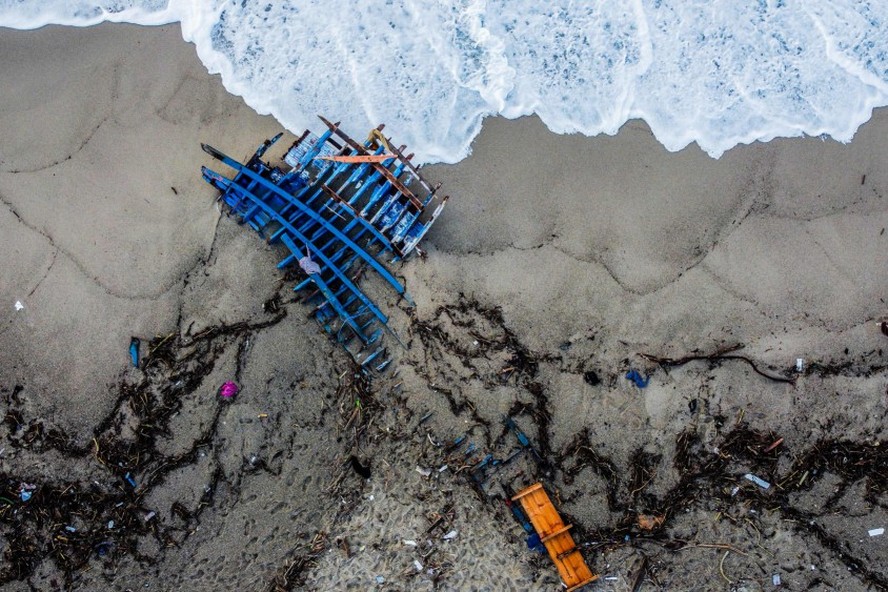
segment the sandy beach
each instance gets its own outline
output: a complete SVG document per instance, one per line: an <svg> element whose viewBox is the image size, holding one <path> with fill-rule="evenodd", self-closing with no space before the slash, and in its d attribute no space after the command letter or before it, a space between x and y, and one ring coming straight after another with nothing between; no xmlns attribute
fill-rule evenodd
<svg viewBox="0 0 888 592"><path fill-rule="evenodd" d="M417 306L379 295L404 343L389 371L366 381L291 290L297 281L274 268L281 254L227 216L200 174L203 141L241 158L282 129L273 118L258 115L209 75L177 27L103 26L0 32L0 325L0 486L0 592L39 590L560 590L559 574L546 556L528 550L523 530L503 501L507 491L542 481L598 579L588 591L787 590L888 591L888 534L870 534L888 526L888 303L888 109L877 110L849 145L818 138L782 139L735 148L714 161L694 145L677 153L666 152L643 122L631 121L614 137L558 136L534 118L487 120L466 161L422 169L452 200L423 245L426 254L396 266ZM470 479L473 456L454 444L462 436L481 453L504 458L521 446L502 418L509 415L534 444L478 487ZM242 387L234 401L220 401L216 390L231 379ZM141 340L145 364L133 368L128 349L134 336ZM625 377L630 369L649 379L644 389ZM654 529L641 527L639 515L658 518Z"/></svg>

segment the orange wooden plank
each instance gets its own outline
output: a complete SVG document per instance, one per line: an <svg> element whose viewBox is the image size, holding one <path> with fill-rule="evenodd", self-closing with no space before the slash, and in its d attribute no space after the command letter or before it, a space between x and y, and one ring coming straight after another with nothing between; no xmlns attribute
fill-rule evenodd
<svg viewBox="0 0 888 592"><path fill-rule="evenodd" d="M568 590L576 590L598 578L588 567L568 531L572 526L564 524L560 516L540 483L536 483L515 495L512 499L520 502L528 518L545 546L563 581L568 586Z"/></svg>
<svg viewBox="0 0 888 592"><path fill-rule="evenodd" d="M573 525L566 525L542 538L541 537L541 542L544 543L553 538L571 529Z"/></svg>
<svg viewBox="0 0 888 592"><path fill-rule="evenodd" d="M393 154L360 154L358 155L347 155L343 156L339 155L329 156L327 155L314 157L315 160L324 160L345 163L378 163L387 160L393 160L396 156Z"/></svg>

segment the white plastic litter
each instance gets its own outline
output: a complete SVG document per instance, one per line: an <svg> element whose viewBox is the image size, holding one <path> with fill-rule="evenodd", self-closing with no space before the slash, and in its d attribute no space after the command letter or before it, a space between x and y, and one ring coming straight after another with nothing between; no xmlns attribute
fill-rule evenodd
<svg viewBox="0 0 888 592"><path fill-rule="evenodd" d="M451 540L456 538L458 534L458 530L451 530L451 531L445 534L442 538L445 540Z"/></svg>
<svg viewBox="0 0 888 592"><path fill-rule="evenodd" d="M417 572L421 572L423 570L423 566L421 562L418 560L414 560L413 564Z"/></svg>
<svg viewBox="0 0 888 592"><path fill-rule="evenodd" d="M796 371L800 373L803 372L805 363L803 358L797 358L796 361Z"/></svg>
<svg viewBox="0 0 888 592"><path fill-rule="evenodd" d="M417 546L418 543L414 540L406 540L406 539L402 541L404 545L409 546L413 546L413 547Z"/></svg>
<svg viewBox="0 0 888 592"><path fill-rule="evenodd" d="M23 304L19 301L16 301L14 306L16 311L20 311L24 309L25 308Z"/></svg>
<svg viewBox="0 0 888 592"><path fill-rule="evenodd" d="M431 475L431 471L430 469L417 466L415 470L420 474L425 477L429 477Z"/></svg>
<svg viewBox="0 0 888 592"><path fill-rule="evenodd" d="M763 489L769 489L770 483L762 479L757 476L750 473L744 474L744 478L754 483Z"/></svg>
<svg viewBox="0 0 888 592"><path fill-rule="evenodd" d="M317 274L320 273L321 269L320 266L311 259L310 255L307 255L299 260L299 265L307 275Z"/></svg>
<svg viewBox="0 0 888 592"><path fill-rule="evenodd" d="M772 582L774 586L780 586L781 584L781 578L779 574L773 574L772 578Z"/></svg>
<svg viewBox="0 0 888 592"><path fill-rule="evenodd" d="M872 529L868 531L869 536L871 537L880 536L884 534L885 530L885 528L875 528L877 529Z"/></svg>

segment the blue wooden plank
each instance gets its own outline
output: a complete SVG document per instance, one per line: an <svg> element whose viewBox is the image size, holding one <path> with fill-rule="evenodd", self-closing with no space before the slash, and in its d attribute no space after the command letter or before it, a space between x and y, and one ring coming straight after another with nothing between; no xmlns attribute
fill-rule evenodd
<svg viewBox="0 0 888 592"><path fill-rule="evenodd" d="M388 319L348 278L336 265L327 258L325 254L318 249L308 238L286 222L282 220L277 220L280 224L288 226L288 229L293 237L306 244L312 250L312 254L317 256L337 277L339 280L349 287L352 292L356 294L361 301L372 311L383 324L387 323ZM273 216L276 215L274 211L257 197L249 193L245 193L246 197L263 208L268 213ZM280 238L288 247L294 255L299 252L288 236L285 234Z"/></svg>
<svg viewBox="0 0 888 592"><path fill-rule="evenodd" d="M351 327L362 341L366 343L368 340L361 328L351 315L347 311L320 276L320 274L313 274L308 277L320 289L328 303L334 308L341 319ZM299 249L288 236L284 235L281 240L291 252L292 256L297 258L300 253Z"/></svg>

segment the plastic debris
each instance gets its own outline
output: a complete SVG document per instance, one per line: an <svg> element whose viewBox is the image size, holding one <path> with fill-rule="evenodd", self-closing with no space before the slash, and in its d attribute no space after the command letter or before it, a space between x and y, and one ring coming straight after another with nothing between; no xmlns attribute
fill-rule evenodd
<svg viewBox="0 0 888 592"><path fill-rule="evenodd" d="M731 491L731 497L734 497L739 492L740 488L739 486L735 486Z"/></svg>
<svg viewBox="0 0 888 592"><path fill-rule="evenodd" d="M16 301L14 306L16 311L20 311L24 309L25 308L23 304L19 301Z"/></svg>
<svg viewBox="0 0 888 592"><path fill-rule="evenodd" d="M145 523L149 521L156 516L156 514L154 511L150 511L145 515L144 519Z"/></svg>
<svg viewBox="0 0 888 592"><path fill-rule="evenodd" d="M634 382L637 387L642 389L647 387L649 382L649 377L643 377L638 371L634 369L630 369L625 376L626 379Z"/></svg>
<svg viewBox="0 0 888 592"><path fill-rule="evenodd" d="M19 490L20 498L22 502L26 502L30 500L36 487L35 485L23 482L20 485Z"/></svg>
<svg viewBox="0 0 888 592"><path fill-rule="evenodd" d="M385 583L385 579L383 576L379 575L378 574L375 578L375 581L380 585Z"/></svg>
<svg viewBox="0 0 888 592"><path fill-rule="evenodd" d="M129 472L127 472L124 477L124 478L127 482L133 489L137 488L137 484Z"/></svg>
<svg viewBox="0 0 888 592"><path fill-rule="evenodd" d="M130 342L129 351L131 358L132 365L137 368L139 367L140 349L140 345L141 343L139 337L132 337Z"/></svg>
<svg viewBox="0 0 888 592"><path fill-rule="evenodd" d="M805 364L805 362L803 358L797 358L796 361L796 371L799 373L803 372Z"/></svg>
<svg viewBox="0 0 888 592"><path fill-rule="evenodd" d="M76 528L72 526L66 526L65 529L66 531L74 533L75 531L76 533Z"/></svg>
<svg viewBox="0 0 888 592"><path fill-rule="evenodd" d="M439 473L446 471L449 467L447 464L443 464L438 470Z"/></svg>
<svg viewBox="0 0 888 592"><path fill-rule="evenodd" d="M603 578L606 581L618 581L620 577L616 576L607 576Z"/></svg>
<svg viewBox="0 0 888 592"><path fill-rule="evenodd" d="M319 265L311 259L310 249L306 248L306 256L299 259L299 265L307 275L319 274L322 271Z"/></svg>
<svg viewBox="0 0 888 592"><path fill-rule="evenodd" d="M414 540L408 540L406 539L402 541L405 546L410 546L415 547L419 544Z"/></svg>
<svg viewBox="0 0 888 592"><path fill-rule="evenodd" d="M868 531L869 536L872 537L880 536L884 534L885 530L885 528L876 528Z"/></svg>
<svg viewBox="0 0 888 592"><path fill-rule="evenodd" d="M421 572L423 569L423 564L418 560L414 560L413 564L417 572Z"/></svg>
<svg viewBox="0 0 888 592"><path fill-rule="evenodd" d="M429 477L431 474L431 470L429 469L417 466L415 470L420 474L425 477Z"/></svg>
<svg viewBox="0 0 888 592"><path fill-rule="evenodd" d="M773 574L772 579L772 584L775 586L780 586L781 584L781 578L779 574Z"/></svg>
<svg viewBox="0 0 888 592"><path fill-rule="evenodd" d="M545 553L546 549L540 538L538 534L534 532L528 536L526 540L526 544L529 550L534 551L541 553Z"/></svg>
<svg viewBox="0 0 888 592"><path fill-rule="evenodd" d="M220 387L219 392L220 397L227 400L231 399L237 395L239 391L239 386L235 383L231 381L227 381Z"/></svg>
<svg viewBox="0 0 888 592"><path fill-rule="evenodd" d="M744 474L744 478L756 484L761 488L766 490L770 488L770 483L762 479L757 476L750 473Z"/></svg>
<svg viewBox="0 0 888 592"><path fill-rule="evenodd" d="M450 540L455 539L458 535L458 531L456 530L452 530L441 537L445 540Z"/></svg>
<svg viewBox="0 0 888 592"><path fill-rule="evenodd" d="M109 530L113 529L115 525L115 521L114 520L110 520L107 525L107 527Z"/></svg>

